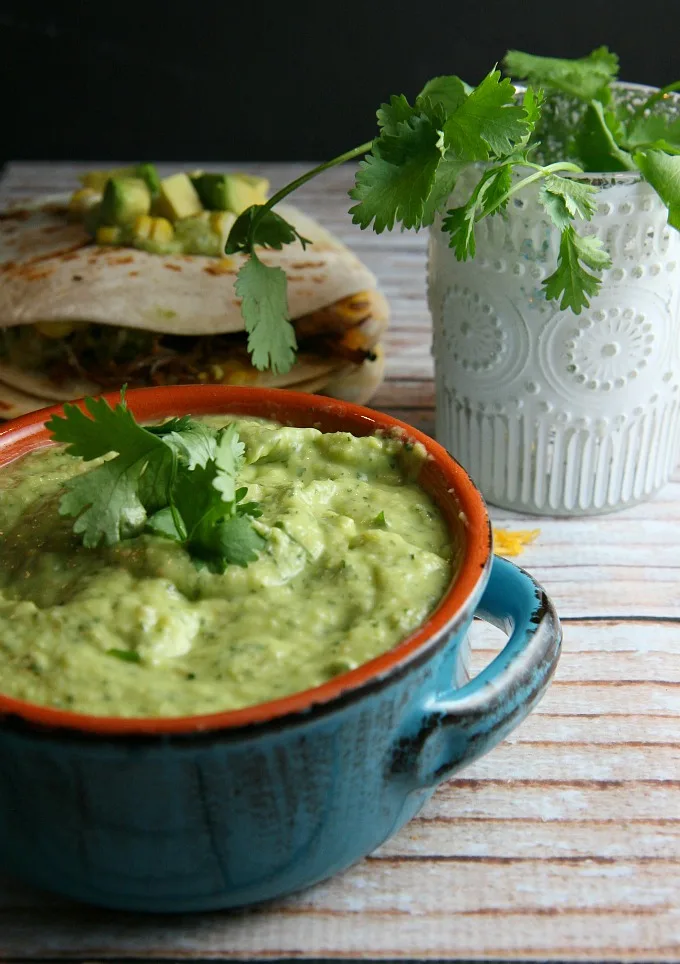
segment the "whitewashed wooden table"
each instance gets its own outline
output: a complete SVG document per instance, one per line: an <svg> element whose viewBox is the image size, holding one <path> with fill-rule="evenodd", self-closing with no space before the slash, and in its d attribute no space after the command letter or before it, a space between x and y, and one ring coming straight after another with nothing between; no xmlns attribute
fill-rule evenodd
<svg viewBox="0 0 680 964"><path fill-rule="evenodd" d="M361 864L324 885L262 909L171 918L101 912L39 894L10 879L0 879L0 959L275 959L298 958L680 961L680 473L653 502L613 515L583 520L532 520L492 510L493 521L512 528L540 527L540 535L520 560L550 591L565 625L564 653L552 687L536 711L504 744L440 789L418 819ZM428 314L424 295L426 236L408 233L379 236L353 228L346 214L352 171L343 168L300 190L295 201L349 242L375 272L393 307L388 344L388 380L373 403L432 434L434 402ZM96 165L10 164L0 185L0 200L73 188L75 171ZM498 634L476 625L477 665L489 660L499 643ZM300 165L248 165L280 185L305 169Z"/></svg>

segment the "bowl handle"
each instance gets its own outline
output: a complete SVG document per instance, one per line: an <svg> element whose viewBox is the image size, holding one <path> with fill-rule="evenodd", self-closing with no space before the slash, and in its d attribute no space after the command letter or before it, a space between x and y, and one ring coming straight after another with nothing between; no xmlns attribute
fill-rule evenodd
<svg viewBox="0 0 680 964"><path fill-rule="evenodd" d="M417 733L399 741L392 762L392 771L416 779L416 787L424 788L437 784L493 747L524 719L543 694L555 669L560 654L562 631L555 609L543 590L527 572L503 559L494 557L489 580L475 614L510 634L505 647L481 673L462 687L437 694L419 708Z"/></svg>

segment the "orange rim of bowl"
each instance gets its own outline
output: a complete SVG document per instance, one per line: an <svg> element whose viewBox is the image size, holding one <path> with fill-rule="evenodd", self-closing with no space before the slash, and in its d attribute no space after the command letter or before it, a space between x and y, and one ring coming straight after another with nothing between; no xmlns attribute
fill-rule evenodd
<svg viewBox="0 0 680 964"><path fill-rule="evenodd" d="M132 717L98 716L43 706L0 694L0 716L13 715L43 727L62 728L107 736L189 734L240 728L273 721L322 706L382 678L411 659L461 615L485 575L491 558L491 528L483 499L465 470L434 440L400 420L365 407L330 398L285 390L216 386L187 386L135 389L127 392L127 403L137 419L148 422L183 414L201 415L218 414L264 417L297 427L317 427L324 431L347 431L359 436L386 432L424 445L429 457L424 463L417 482L431 495L446 518L450 531L458 537L462 526L466 535L461 563L444 597L428 620L396 646L355 669L320 685L279 699L234 710L179 717ZM43 423L53 414L63 411L60 403L8 422L0 431L0 466L51 442ZM117 392L104 395L112 404L120 398Z"/></svg>

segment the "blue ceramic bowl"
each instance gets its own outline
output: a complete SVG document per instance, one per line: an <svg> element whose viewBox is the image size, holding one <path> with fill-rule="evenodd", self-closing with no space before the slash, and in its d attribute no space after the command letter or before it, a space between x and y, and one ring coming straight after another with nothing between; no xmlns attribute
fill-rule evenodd
<svg viewBox="0 0 680 964"><path fill-rule="evenodd" d="M132 910L182 912L238 906L282 896L328 877L367 855L415 815L439 783L494 746L524 718L545 690L558 659L562 634L555 611L541 588L523 570L492 556L490 526L482 498L462 468L436 442L391 417L334 400L275 390L186 387L130 391L127 400L138 418L148 420L183 414L229 413L258 415L297 425L310 425L362 435L399 428L430 452L418 479L444 512L454 539L464 540L463 566L436 612L424 626L392 651L318 688L244 710L182 719L129 719L93 717L46 708L0 696L0 867L35 885L93 904ZM506 647L480 675L468 683L466 632L476 615L510 632ZM47 443L44 410L7 424L0 433L0 464Z"/></svg>

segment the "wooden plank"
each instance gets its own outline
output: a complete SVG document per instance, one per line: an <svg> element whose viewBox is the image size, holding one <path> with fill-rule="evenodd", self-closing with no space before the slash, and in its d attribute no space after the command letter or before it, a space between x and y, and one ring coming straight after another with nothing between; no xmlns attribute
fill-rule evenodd
<svg viewBox="0 0 680 964"><path fill-rule="evenodd" d="M615 685L608 683L586 685L582 682L571 685L567 684L561 685L557 678L533 713L543 715L576 715L587 716L595 720L603 716L629 716L632 710L641 717L662 715L678 716L680 712L680 700L677 686L639 682L621 683ZM621 772L621 778L626 778L628 774Z"/></svg>
<svg viewBox="0 0 680 964"><path fill-rule="evenodd" d="M147 918L89 910L0 879L0 956L26 959L65 958L361 958L599 960L680 961L680 469L656 498L621 513L585 519L536 518L491 508L494 525L541 530L520 560L549 590L565 623L564 653L552 687L531 716L500 747L439 788L417 819L356 868L306 893L255 911L174 918ZM431 434L435 432L429 316L425 299L426 233L396 232L378 237L351 224L347 212L352 170L344 167L304 187L294 200L351 245L376 275L391 304L391 327L386 340L388 377L373 403ZM10 164L0 187L0 198L73 189L77 174L98 164ZM477 672L503 645L501 633L477 622L472 630L474 667ZM307 169L308 165L248 165L249 170L267 175L275 188ZM187 165L162 165L164 174Z"/></svg>
<svg viewBox="0 0 680 964"><path fill-rule="evenodd" d="M619 652L615 658L611 652L580 652L577 657L567 652L563 655L555 679L558 684L588 685L594 683L610 683L618 685L622 683L658 683L680 686L680 656L675 645L675 651L665 652ZM498 647L491 649L478 651L473 666L476 671L480 671L495 654Z"/></svg>
<svg viewBox="0 0 680 964"><path fill-rule="evenodd" d="M680 614L680 598L678 591L677 570L652 567L642 567L635 564L612 566L580 566L575 564L570 566L552 566L531 565L532 573L550 594L560 614L566 618L586 618L590 616L621 617L650 617L677 618Z"/></svg>
<svg viewBox="0 0 680 964"><path fill-rule="evenodd" d="M635 780L622 773L619 781L575 781L567 771L561 779L540 785L516 784L511 781L468 779L467 775L443 784L425 807L419 820L436 819L504 820L510 822L517 820L530 820L535 826L554 821L558 826L576 821L608 822L619 825L637 822L662 822L679 819L677 786L657 781Z"/></svg>
<svg viewBox="0 0 680 964"><path fill-rule="evenodd" d="M666 860L487 860L489 872L480 880L478 860L448 859L429 863L426 874L421 860L369 860L345 874L296 897L268 908L239 914L203 915L181 918L142 918L126 914L110 915L63 906L44 910L50 928L36 933L34 910L16 910L0 918L5 955L25 958L58 955L108 956L114 947L116 956L217 956L221 958L326 957L448 958L454 951L465 958L552 956L583 960L624 955L642 960L671 960L678 949L676 938L680 921L676 900L680 881L680 864Z"/></svg>
<svg viewBox="0 0 680 964"><path fill-rule="evenodd" d="M673 859L680 862L680 836L678 819L662 824L656 822L612 823L574 822L568 825L559 822L537 823L531 819L514 821L510 828L505 820L488 820L484 822L455 818L451 820L432 819L418 822L407 832L401 833L377 852L373 859L408 857L426 858L433 854L451 858L528 859L545 859L545 854L558 854L560 859L627 860Z"/></svg>
<svg viewBox="0 0 680 964"><path fill-rule="evenodd" d="M582 620L566 620L564 626L563 655L557 672L561 674L567 662L571 665L577 661L573 658L591 654L617 654L612 659L612 665L616 666L622 654L634 654L643 665L648 655L670 655L673 661L680 652L680 628L678 623L637 620L633 618L629 621L606 619ZM497 650L506 637L501 631L479 620L475 620L469 632L474 656L476 652Z"/></svg>

